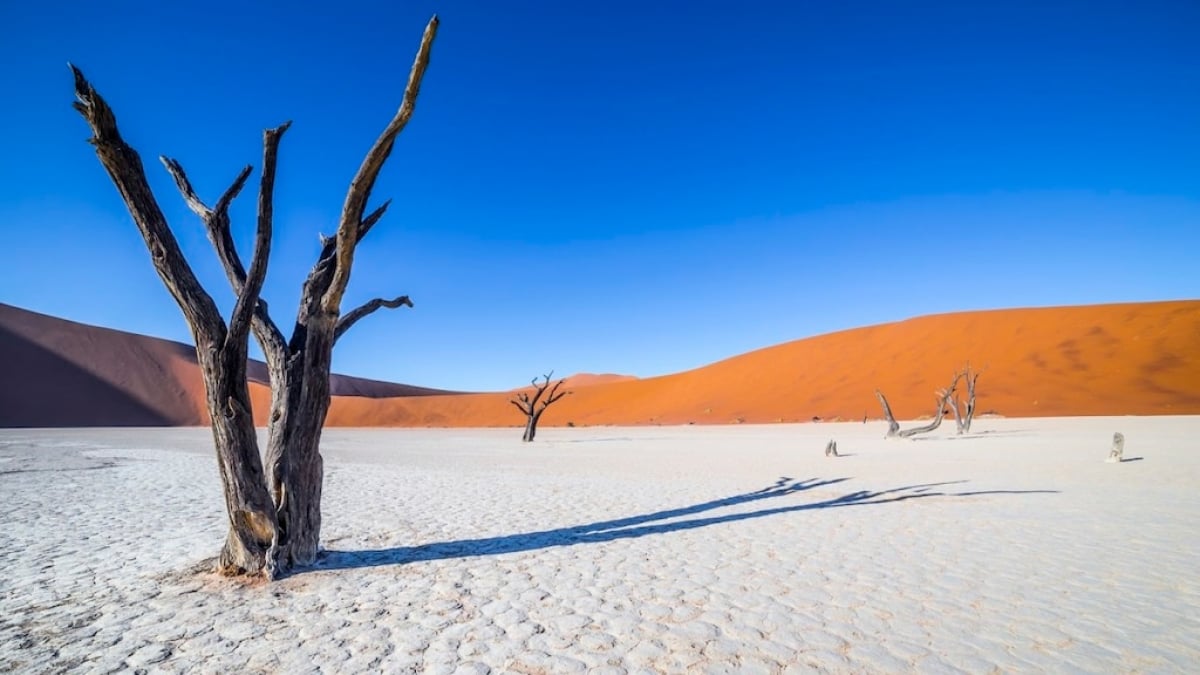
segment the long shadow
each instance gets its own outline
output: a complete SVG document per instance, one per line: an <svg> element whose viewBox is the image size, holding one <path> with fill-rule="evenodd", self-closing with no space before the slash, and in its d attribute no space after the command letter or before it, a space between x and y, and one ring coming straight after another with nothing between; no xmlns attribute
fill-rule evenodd
<svg viewBox="0 0 1200 675"><path fill-rule="evenodd" d="M823 501L672 522L656 522L720 508L791 495L805 490L845 482L848 478L798 481L782 476L776 483L760 490L688 506L624 518L548 530L492 537L441 542L409 547L398 547L375 550L324 550L310 571L362 568L529 551L562 546L613 541L690 530L717 524L742 521L789 513L819 509L892 503L910 499L936 497L965 497L1000 494L1050 494L1058 490L997 490L958 492L946 492L933 489L967 482L963 480L913 485L878 491L858 491Z"/></svg>

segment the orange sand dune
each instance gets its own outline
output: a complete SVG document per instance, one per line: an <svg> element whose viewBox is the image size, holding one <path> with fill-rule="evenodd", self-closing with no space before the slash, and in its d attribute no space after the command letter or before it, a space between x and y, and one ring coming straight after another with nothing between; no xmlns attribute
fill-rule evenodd
<svg viewBox="0 0 1200 675"><path fill-rule="evenodd" d="M931 316L804 339L748 353L687 372L642 380L610 375L581 375L567 381L572 394L549 409L542 424L709 424L875 418L881 415L872 391L882 388L901 419L932 414L934 390L947 384L954 369L967 361L985 370L979 381L979 410L1010 416L1200 414L1200 301L1167 302L971 312ZM205 423L202 386L191 348L182 344L83 325L0 305L0 426L189 425ZM334 375L335 397L328 424L338 426L520 426L521 416L508 402L513 393L458 394ZM261 363L251 373L256 418L262 421L270 394L262 384Z"/></svg>
<svg viewBox="0 0 1200 675"><path fill-rule="evenodd" d="M579 387L547 412L542 424L712 424L845 419L882 416L873 390L882 388L898 417L910 419L934 413L933 391L948 384L954 370L967 362L985 370L979 380L978 410L1012 416L1200 414L1200 301L1167 302L971 312L922 317L894 323L843 331L769 347L686 372L660 377ZM516 426L521 414L506 402L512 394L479 394L466 396L434 396L418 399L336 400L329 423L348 426Z"/></svg>

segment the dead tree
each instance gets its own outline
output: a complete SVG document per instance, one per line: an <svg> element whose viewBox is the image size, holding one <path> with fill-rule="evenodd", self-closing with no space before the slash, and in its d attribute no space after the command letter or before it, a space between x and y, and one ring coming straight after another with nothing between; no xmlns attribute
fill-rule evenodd
<svg viewBox="0 0 1200 675"><path fill-rule="evenodd" d="M550 405L571 392L567 391L558 392L559 388L567 379L560 379L550 386L552 373L543 376L544 382L539 385L536 377L531 381L534 391L532 396L526 391L520 391L516 398L509 401L527 416L526 424L522 440L526 442L532 442L536 434L536 428L541 416Z"/></svg>
<svg viewBox="0 0 1200 675"><path fill-rule="evenodd" d="M1125 438L1121 432L1116 432L1113 436L1112 446L1106 462L1111 463L1119 463L1123 461L1123 454Z"/></svg>
<svg viewBox="0 0 1200 675"><path fill-rule="evenodd" d="M436 15L426 27L399 108L366 155L348 189L335 236L324 238L321 253L304 283L298 315L290 339L286 340L259 295L269 256L276 154L280 138L291 123L265 132L263 165L258 202L258 226L254 254L247 270L233 243L228 209L252 171L246 166L211 208L198 198L179 161L161 158L190 208L200 216L238 300L230 320L226 325L209 295L196 280L151 192L138 154L121 139L113 112L74 66L77 109L93 129L92 143L143 236L157 272L178 303L192 331L205 386L231 531L218 560L217 570L225 574L265 574L269 579L315 560L319 544L323 466L318 443L331 400L329 385L332 350L337 340L358 321L379 309L413 305L406 296L375 299L343 314L340 307L350 277L356 246L383 215L389 201L367 214L366 207L377 178L399 135L412 115L438 26ZM272 393L265 464L260 460L246 380L248 332L252 330L266 357Z"/></svg>
<svg viewBox="0 0 1200 675"><path fill-rule="evenodd" d="M825 457L838 457L837 444L835 440L830 440L827 444L825 448Z"/></svg>
<svg viewBox="0 0 1200 675"><path fill-rule="evenodd" d="M967 398L964 409L956 396L949 403L955 418L957 433L960 435L969 433L976 407L976 385L978 378L983 371L973 371L968 362L960 375L967 385Z"/></svg>
<svg viewBox="0 0 1200 675"><path fill-rule="evenodd" d="M926 425L905 430L901 430L883 393L878 388L875 392L879 400L885 416L889 424L889 428L885 438L908 438L916 435L934 431L939 427L944 417L947 404L950 403L962 374L956 371L949 387L938 390L935 394L937 409L933 421Z"/></svg>

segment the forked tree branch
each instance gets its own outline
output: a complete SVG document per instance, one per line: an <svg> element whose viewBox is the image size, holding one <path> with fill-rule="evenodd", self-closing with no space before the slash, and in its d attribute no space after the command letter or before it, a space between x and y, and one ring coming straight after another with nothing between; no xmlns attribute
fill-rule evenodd
<svg viewBox="0 0 1200 675"><path fill-rule="evenodd" d="M412 67L401 104L397 112L368 152L349 187L343 207L336 236L336 262L330 283L322 298L321 310L335 315L340 309L340 304L348 283L355 250L368 201L379 173L394 147L395 140L407 124L414 111L422 79L428 64L433 42L436 36L439 21L436 15L431 18L425 30Z"/></svg>
<svg viewBox="0 0 1200 675"><path fill-rule="evenodd" d="M411 300L405 295L389 300L377 298L371 300L343 315L336 324L334 336L335 341L339 338L356 323L363 318L382 308L394 309L402 306L413 307Z"/></svg>
<svg viewBox="0 0 1200 675"><path fill-rule="evenodd" d="M560 393L557 393L560 386L565 382L565 378L556 382L550 390L548 395L541 406L543 411L551 404L555 402L570 392L565 391Z"/></svg>
<svg viewBox="0 0 1200 675"><path fill-rule="evenodd" d="M198 196L192 186L182 165L177 160L161 155L160 160L168 171L188 206L201 220L205 227L207 237L216 252L235 295L240 296L246 283L247 273L233 239L228 211L231 202L241 191L252 170L249 165L244 168L217 201L213 208L209 208ZM252 329L269 361L283 362L287 353L287 345L280 330L270 316L266 301L259 298L256 304Z"/></svg>
<svg viewBox="0 0 1200 675"><path fill-rule="evenodd" d="M75 65L68 64L73 74L76 100L74 106L91 128L93 135L90 139L102 164L120 193L150 252L155 269L180 307L193 330L199 332L195 337L213 341L220 337L225 327L215 303L200 284L182 252L148 184L140 157L120 136L114 113Z"/></svg>
<svg viewBox="0 0 1200 675"><path fill-rule="evenodd" d="M375 224L383 217L390 205L392 200L388 199L382 204L364 218L360 224L356 241L356 244L361 241Z"/></svg>
<svg viewBox="0 0 1200 675"><path fill-rule="evenodd" d="M528 415L540 414L551 404L571 392L564 391L558 394L558 390L567 378L559 379L551 386L553 371L549 373L542 376L544 380L542 384L538 384L536 376L531 382L534 391L532 399L528 392L522 391L517 393L517 398L509 401L516 406L524 413ZM536 405L541 402L540 410Z"/></svg>

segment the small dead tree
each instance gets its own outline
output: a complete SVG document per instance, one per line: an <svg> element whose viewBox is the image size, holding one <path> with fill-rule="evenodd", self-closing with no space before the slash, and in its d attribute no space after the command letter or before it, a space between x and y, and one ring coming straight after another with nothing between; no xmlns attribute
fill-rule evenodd
<svg viewBox="0 0 1200 675"><path fill-rule="evenodd" d="M932 432L939 427L944 417L947 404L951 402L959 380L962 376L961 372L956 372L949 387L939 390L934 394L938 405L933 421L926 425L905 430L901 430L883 393L879 389L875 391L889 425L888 431L884 438L908 438L920 434Z"/></svg>
<svg viewBox="0 0 1200 675"><path fill-rule="evenodd" d="M122 197L149 250L155 269L180 307L191 330L205 387L229 522L229 534L218 559L217 571L226 574L258 574L275 579L290 568L313 563L318 553L323 466L318 444L331 400L329 382L333 344L355 323L379 309L413 305L406 295L389 300L378 298L343 314L340 306L350 278L356 246L382 217L390 201L367 214L366 209L376 178L413 113L439 22L435 15L426 27L398 110L369 150L348 189L335 236L325 238L318 259L304 283L298 316L290 340L286 340L258 296L265 277L270 246L276 157L279 141L291 122L264 132L264 152L259 194L256 242L249 269L245 267L232 241L228 208L244 185L252 169L246 166L211 208L199 199L179 162L161 157L189 207L200 216L238 300L227 325L189 266L148 185L139 155L121 138L113 111L74 65L76 108L92 129L91 143ZM265 353L272 393L265 462L260 459L246 380L248 334L251 330Z"/></svg>
<svg viewBox="0 0 1200 675"><path fill-rule="evenodd" d="M571 392L558 390L567 378L559 379L551 387L551 379L553 372L543 376L544 382L539 385L536 377L531 381L534 391L532 397L528 391L522 391L518 393L516 398L509 401L527 417L526 424L522 440L527 443L533 441L536 434L536 428L541 416L549 406Z"/></svg>
<svg viewBox="0 0 1200 675"><path fill-rule="evenodd" d="M969 361L959 375L967 384L967 397L964 408L956 395L949 403L955 418L957 434L961 435L970 433L970 429L976 409L976 383L982 371L972 371Z"/></svg>
<svg viewBox="0 0 1200 675"><path fill-rule="evenodd" d="M838 457L837 445L836 441L831 439L827 444L825 448L825 457Z"/></svg>
<svg viewBox="0 0 1200 675"><path fill-rule="evenodd" d="M1112 446L1106 462L1111 463L1119 463L1123 461L1123 453L1125 440L1124 435L1120 432L1116 432L1113 436Z"/></svg>

